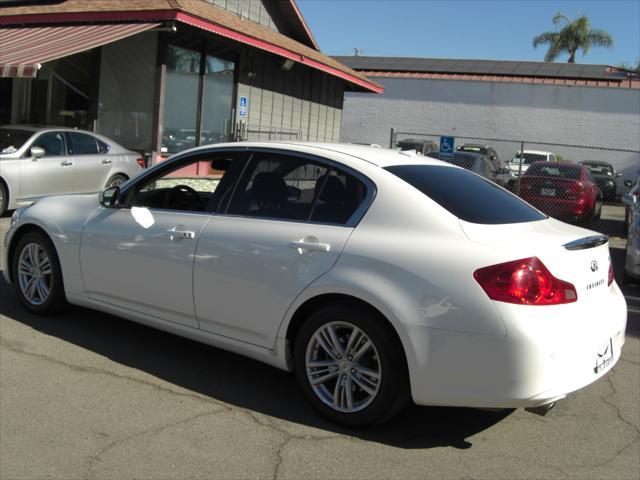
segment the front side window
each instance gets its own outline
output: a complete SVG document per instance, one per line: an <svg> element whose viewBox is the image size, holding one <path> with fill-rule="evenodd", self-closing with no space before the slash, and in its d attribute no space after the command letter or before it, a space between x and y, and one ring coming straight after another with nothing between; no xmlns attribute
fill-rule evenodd
<svg viewBox="0 0 640 480"><path fill-rule="evenodd" d="M400 165L385 168L390 172L415 188L457 217L468 222L482 224L504 224L528 222L546 219L546 217L522 200L487 180L462 169L436 165Z"/></svg>
<svg viewBox="0 0 640 480"><path fill-rule="evenodd" d="M237 154L231 153L219 153L208 155L200 155L189 160L177 163L170 168L162 169L155 175L140 181L128 196L127 206L132 207L196 212L215 211L219 202L225 198L225 194L230 194L232 185L232 171L237 165Z"/></svg>
<svg viewBox="0 0 640 480"><path fill-rule="evenodd" d="M45 152L45 156L62 156L66 155L66 150L64 134L59 132L49 132L41 135L33 142L32 147L37 146L43 148Z"/></svg>
<svg viewBox="0 0 640 480"><path fill-rule="evenodd" d="M81 133L69 132L70 144L71 155L94 155L99 153L99 149L97 139L93 136Z"/></svg>

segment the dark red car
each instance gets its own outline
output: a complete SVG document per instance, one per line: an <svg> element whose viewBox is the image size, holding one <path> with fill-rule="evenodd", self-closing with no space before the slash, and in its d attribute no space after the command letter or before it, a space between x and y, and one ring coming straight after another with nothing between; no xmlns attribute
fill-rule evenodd
<svg viewBox="0 0 640 480"><path fill-rule="evenodd" d="M574 223L584 223L600 218L602 206L602 193L593 180L586 166L578 164L542 162L536 162L531 165L521 179L520 190L520 196L526 201L551 217Z"/></svg>

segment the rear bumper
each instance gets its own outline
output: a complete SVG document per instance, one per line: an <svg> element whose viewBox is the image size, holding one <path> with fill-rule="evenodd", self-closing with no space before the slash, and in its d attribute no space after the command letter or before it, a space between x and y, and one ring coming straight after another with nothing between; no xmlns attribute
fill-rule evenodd
<svg viewBox="0 0 640 480"><path fill-rule="evenodd" d="M600 306L573 304L544 307L531 307L495 302L495 306L505 322L508 332L507 337L491 337L417 327L410 327L409 334L416 344L420 343L426 346L425 354L413 364L409 360L413 399L417 404L496 408L530 407L543 405L563 397L594 382L606 374L617 362L624 343L627 313L625 300L615 282L610 289L609 299ZM613 349L613 358L603 367L595 371L597 363L606 356L605 346Z"/></svg>
<svg viewBox="0 0 640 480"><path fill-rule="evenodd" d="M593 212L593 207L585 201L560 199L552 197L544 197L536 196L532 197L522 196L523 200L529 203L543 212L554 218L562 219L581 220L586 220Z"/></svg>

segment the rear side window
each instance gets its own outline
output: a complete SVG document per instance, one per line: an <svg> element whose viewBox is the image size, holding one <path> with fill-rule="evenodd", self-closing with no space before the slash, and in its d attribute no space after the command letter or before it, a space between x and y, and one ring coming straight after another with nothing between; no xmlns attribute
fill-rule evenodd
<svg viewBox="0 0 640 480"><path fill-rule="evenodd" d="M102 154L104 154L108 153L110 149L109 145L104 142L97 140L98 148L98 152Z"/></svg>
<svg viewBox="0 0 640 480"><path fill-rule="evenodd" d="M493 183L462 169L436 165L399 165L385 168L387 170L419 190L458 218L468 222L482 224L502 224L519 223L543 220L545 216L517 197L505 191Z"/></svg>
<svg viewBox="0 0 640 480"><path fill-rule="evenodd" d="M71 154L75 155L98 154L99 152L97 139L92 136L80 133L70 132L69 134L71 145Z"/></svg>
<svg viewBox="0 0 640 480"><path fill-rule="evenodd" d="M367 196L368 191L364 183L353 176L333 167L303 157L274 153L256 153L247 167L236 188L227 210L228 214L253 217L335 224L346 224Z"/></svg>

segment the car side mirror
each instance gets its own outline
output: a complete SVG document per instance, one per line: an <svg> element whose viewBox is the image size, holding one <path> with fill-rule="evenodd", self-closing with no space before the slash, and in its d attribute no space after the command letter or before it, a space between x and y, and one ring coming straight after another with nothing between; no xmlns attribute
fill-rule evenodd
<svg viewBox="0 0 640 480"><path fill-rule="evenodd" d="M32 146L30 149L30 154L32 157L39 158L43 157L46 153L44 149L42 147L36 146Z"/></svg>
<svg viewBox="0 0 640 480"><path fill-rule="evenodd" d="M632 186L632 181L630 180L625 180L623 183L625 187L631 188Z"/></svg>
<svg viewBox="0 0 640 480"><path fill-rule="evenodd" d="M114 208L118 207L118 201L120 194L120 190L119 186L114 186L106 189L100 192L98 196L98 200L100 205L106 208Z"/></svg>

